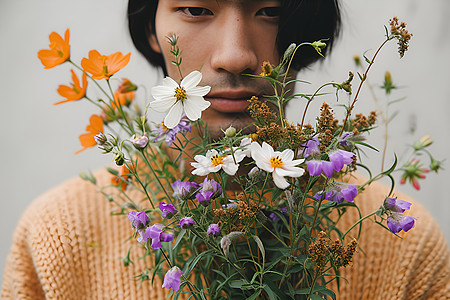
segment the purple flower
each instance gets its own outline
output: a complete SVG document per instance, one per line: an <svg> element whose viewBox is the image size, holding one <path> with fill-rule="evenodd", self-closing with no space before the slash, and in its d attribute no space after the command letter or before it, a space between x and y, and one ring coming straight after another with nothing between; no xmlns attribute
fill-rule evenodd
<svg viewBox="0 0 450 300"><path fill-rule="evenodd" d="M166 204L163 200L162 202L160 202L158 206L162 212L163 219L164 218L169 219L171 218L178 212L174 206L175 205L170 204Z"/></svg>
<svg viewBox="0 0 450 300"><path fill-rule="evenodd" d="M354 153L340 149L335 151L328 153L328 155L335 171L341 171L344 165L348 165L352 163L353 161Z"/></svg>
<svg viewBox="0 0 450 300"><path fill-rule="evenodd" d="M128 215L128 218L131 222L132 227L138 230L142 230L146 227L149 220L149 219L145 212L130 211Z"/></svg>
<svg viewBox="0 0 450 300"><path fill-rule="evenodd" d="M317 137L314 137L307 142L301 145L304 147L304 153L303 157L306 158L311 155L314 156L316 156L320 154L320 152L319 147L320 143Z"/></svg>
<svg viewBox="0 0 450 300"><path fill-rule="evenodd" d="M406 216L402 214L405 210L409 210L412 204L406 201L401 200L397 200L397 197L393 198L387 197L385 200L383 205L381 209L383 213L387 215L387 225L390 231L394 233L398 233L402 230L406 232L413 228L417 218L410 216Z"/></svg>
<svg viewBox="0 0 450 300"><path fill-rule="evenodd" d="M385 200L383 205L386 210L389 210L393 212L403 213L405 210L409 210L412 204L412 203L402 200L397 200L397 197L393 198L387 197Z"/></svg>
<svg viewBox="0 0 450 300"><path fill-rule="evenodd" d="M351 146L352 144L352 142L347 140L352 137L355 134L352 132L344 132L338 139L338 141L339 145L344 146Z"/></svg>
<svg viewBox="0 0 450 300"><path fill-rule="evenodd" d="M183 272L176 266L174 266L165 274L164 279L162 286L164 288L168 289L172 288L174 291L178 291L180 287L180 283L181 281L180 279L183 274Z"/></svg>
<svg viewBox="0 0 450 300"><path fill-rule="evenodd" d="M341 203L345 200L349 202L353 202L357 194L357 189L355 185L351 184L340 183L336 183L331 190L326 191L325 194L324 199L330 201L336 202L337 204ZM323 194L322 190L321 192L316 193L314 197L315 199L320 200Z"/></svg>
<svg viewBox="0 0 450 300"><path fill-rule="evenodd" d="M213 195L213 191L205 191L201 190L200 192L196 194L196 198L198 203L205 207L207 207L211 202L212 197Z"/></svg>
<svg viewBox="0 0 450 300"><path fill-rule="evenodd" d="M274 221L272 222L276 222L280 220L280 219L277 214L276 215L273 211L272 213L270 213L269 217ZM287 210L287 207L282 207L284 208L280 208L279 211L285 214Z"/></svg>
<svg viewBox="0 0 450 300"><path fill-rule="evenodd" d="M157 223L150 227L148 227L143 231L139 231L139 232L141 236L136 240L139 242L147 242L148 239L152 239L151 249L160 249L161 247L161 242L171 242L174 238L173 234L163 232L164 225L162 224Z"/></svg>
<svg viewBox="0 0 450 300"><path fill-rule="evenodd" d="M220 230L218 225L216 224L210 224L207 231L207 236L218 236L220 234Z"/></svg>
<svg viewBox="0 0 450 300"><path fill-rule="evenodd" d="M188 229L192 227L195 223L195 222L192 217L183 217L179 222L180 227L183 229Z"/></svg>
<svg viewBox="0 0 450 300"><path fill-rule="evenodd" d="M171 184L171 186L174 192L173 195L174 198L183 201L189 199L193 196L194 191L198 188L198 184L194 182L178 180Z"/></svg>
<svg viewBox="0 0 450 300"><path fill-rule="evenodd" d="M224 210L233 209L237 209L238 207L236 203L231 200L231 202L226 204L222 205L222 207Z"/></svg>
<svg viewBox="0 0 450 300"><path fill-rule="evenodd" d="M202 187L202 191L204 192L211 191L213 192L211 196L212 199L214 199L218 197L222 194L222 189L220 184L214 180L212 179L205 178L205 180L199 185Z"/></svg>
<svg viewBox="0 0 450 300"><path fill-rule="evenodd" d="M333 174L333 166L331 162L320 160L310 160L306 162L310 176L318 176L323 172L327 177L331 177Z"/></svg>
<svg viewBox="0 0 450 300"><path fill-rule="evenodd" d="M166 135L166 136L165 140L169 147L170 146L176 138L176 134L180 132L186 132L191 131L191 125L188 119L184 118L182 118L178 124L174 128L170 129L166 127L162 122L161 126L157 128L158 136L154 139L155 143L161 136Z"/></svg>

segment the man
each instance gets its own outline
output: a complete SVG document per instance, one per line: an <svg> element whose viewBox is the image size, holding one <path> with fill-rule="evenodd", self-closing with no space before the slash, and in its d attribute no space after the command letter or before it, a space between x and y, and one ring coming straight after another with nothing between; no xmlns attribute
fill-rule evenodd
<svg viewBox="0 0 450 300"><path fill-rule="evenodd" d="M177 0L129 1L130 31L136 46L151 63L162 68L166 74L178 79L178 70L172 66L165 37L175 33L180 37L179 45L183 52L182 75L198 68L203 74L202 85L210 85L212 89L207 99L212 103L210 108L202 113L213 137L217 137L230 124L242 128L252 122L245 112L247 98L254 94L263 95L270 92L263 81L251 80L242 74L258 74L264 59L276 65L280 54L290 43L335 38L339 25L339 10L336 2L328 0L315 1L227 0ZM111 204L96 191L94 186L79 179L74 179L48 192L33 202L18 225L4 275L2 289L2 299L164 299L168 291L161 289L161 282L157 277L153 285L148 281L141 284L133 280L133 276L144 271L148 264L140 259L126 268L119 258L130 250L132 258L142 256L142 249L124 242L131 235L128 219L110 216ZM340 291L334 286L339 299L444 299L450 296L450 264L448 248L436 224L420 205L414 203L411 214L418 218L416 228L400 239L370 222L364 224L360 246L362 250L355 258L353 267L345 269L342 274L349 282L341 281ZM374 183L356 199L364 216L379 207L387 193L387 188ZM300 54L293 67L298 71L318 58L313 51ZM349 228L359 217L350 211L341 222L342 230ZM98 173L99 185L106 184L110 178L104 173ZM411 200L399 195L402 199Z"/></svg>

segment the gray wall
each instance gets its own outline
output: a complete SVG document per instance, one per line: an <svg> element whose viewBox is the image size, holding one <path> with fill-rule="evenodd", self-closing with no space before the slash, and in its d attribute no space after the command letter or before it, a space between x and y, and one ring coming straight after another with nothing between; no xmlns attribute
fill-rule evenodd
<svg viewBox="0 0 450 300"><path fill-rule="evenodd" d="M96 49L103 53L111 53L115 51L132 52L132 58L128 67L120 72L120 76L127 76L149 88L158 82L159 77L134 50L127 33L125 15L126 1L114 0L78 1L59 0L32 1L28 0L0 1L0 64L2 68L0 75L2 110L0 130L2 168L0 186L3 193L0 214L0 270L3 270L13 231L21 213L35 197L51 187L77 175L80 171L95 170L111 163L109 158L92 149L78 155L72 154L80 148L77 137L82 132L93 109L88 103L69 104L57 106L51 104L61 99L56 90L58 84L66 84L69 77L68 66L45 71L37 58L36 51L48 47L48 33L55 31L62 34L68 26L71 31L72 58L79 60L91 49ZM449 135L446 122L450 120L450 100L448 95L450 39L448 19L450 12L450 2L446 0L421 1L417 0L380 0L376 1L360 0L344 0L345 23L343 37L336 50L322 65L300 75L299 78L313 82L311 86L301 86L309 90L328 80L343 81L350 70L355 70L351 56L368 51L369 56L383 39L383 26L394 14L408 22L409 30L414 34L409 52L400 61L395 50L395 43L387 47L374 67L369 81L375 86L380 86L385 71L390 70L395 82L403 87L391 97L407 96L407 100L392 108L401 112L391 125L388 153L402 154L406 145L425 134L431 134L436 143L431 147L438 158L448 157ZM429 180L423 182L421 191L417 192L406 186L397 187L420 200L434 216L449 240L450 236L450 198L446 189L450 174L447 168L438 175L429 175ZM368 93L363 93L357 109L366 113L376 108ZM381 131L370 136L375 145L381 149L383 136ZM373 158L367 161L375 170L379 168L380 158L372 153ZM408 132L412 122L418 127L413 135ZM295 120L299 117L290 110L289 116ZM347 99L343 94L339 100L346 104ZM309 114L314 114L314 107Z"/></svg>

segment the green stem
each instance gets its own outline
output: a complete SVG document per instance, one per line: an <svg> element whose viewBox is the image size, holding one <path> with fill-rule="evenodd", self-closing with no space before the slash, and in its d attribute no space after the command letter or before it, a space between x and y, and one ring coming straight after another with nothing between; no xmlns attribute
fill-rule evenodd
<svg viewBox="0 0 450 300"><path fill-rule="evenodd" d="M371 213L357 221L357 222L348 229L342 237L342 239L343 241L345 237L350 231L364 220L376 214L377 211L376 211L372 213Z"/></svg>

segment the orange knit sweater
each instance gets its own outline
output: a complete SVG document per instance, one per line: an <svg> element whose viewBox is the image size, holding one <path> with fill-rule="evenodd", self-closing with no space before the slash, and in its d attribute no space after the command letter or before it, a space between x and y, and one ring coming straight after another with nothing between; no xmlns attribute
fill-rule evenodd
<svg viewBox="0 0 450 300"><path fill-rule="evenodd" d="M113 216L109 213L116 207L108 202L91 183L78 179L73 179L49 191L34 201L23 215L18 225L4 271L1 298L5 300L12 299L166 299L167 290L161 288L161 281L157 278L152 286L149 280L140 285L132 278L146 268L146 262L137 259L128 267L124 267L120 257L125 256L132 242L125 240L133 233L128 220L125 216ZM402 195L397 196L413 203L410 214L418 218L415 227L400 239L369 220L363 223L363 231L359 243L361 250L355 256L353 266L342 270L342 275L347 281L341 280L340 292L333 286L339 299L450 299L450 254L448 246L437 225L421 205ZM364 215L373 212L381 205L387 193L387 188L375 182L355 199ZM349 211L341 222L341 230L346 231L357 219L356 211ZM96 176L100 184L109 182L109 175L103 171ZM142 249L136 245L131 248L131 257L137 257Z"/></svg>

